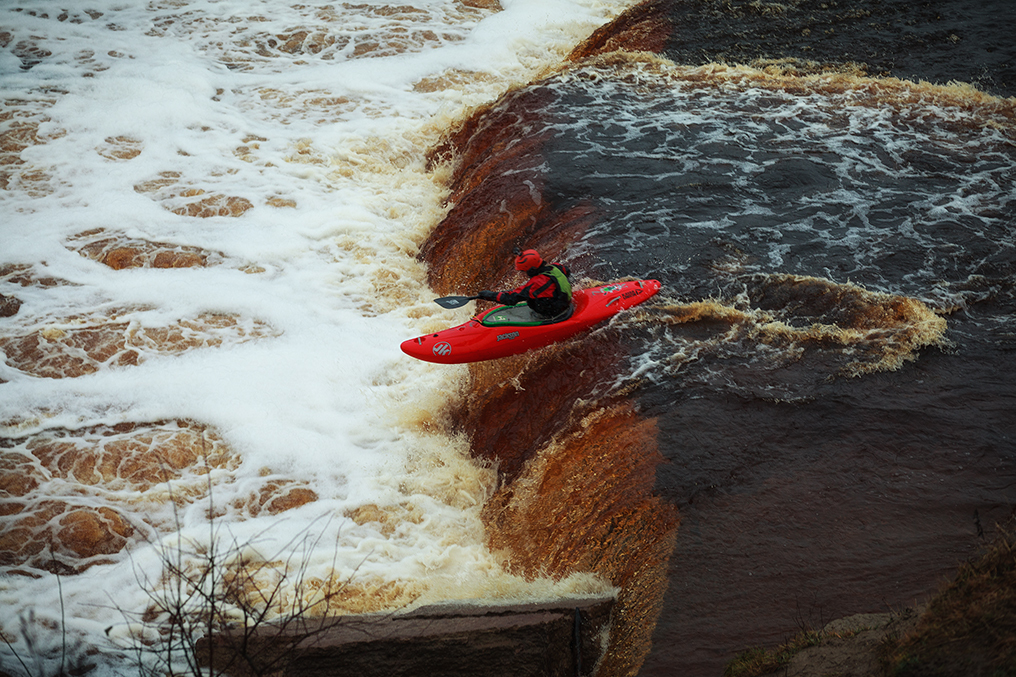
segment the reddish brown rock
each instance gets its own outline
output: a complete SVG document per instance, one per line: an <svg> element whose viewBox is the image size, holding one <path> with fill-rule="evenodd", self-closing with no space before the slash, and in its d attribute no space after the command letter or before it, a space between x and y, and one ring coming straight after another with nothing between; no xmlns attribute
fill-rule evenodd
<svg viewBox="0 0 1016 677"><path fill-rule="evenodd" d="M108 317L86 318L68 318L64 326L51 326L25 333L0 336L0 349L6 356L8 364L32 375L51 378L73 378L93 373L111 366L133 366L140 363L145 352L173 354L195 349L216 347L228 342L241 343L257 338L274 335L274 330L264 322L228 315L206 314L190 319L184 319L169 327L136 327L125 321L117 321L120 314L114 311ZM84 326L67 327L71 323Z"/></svg>
<svg viewBox="0 0 1016 677"><path fill-rule="evenodd" d="M155 508L166 502L181 504L207 500L209 489L208 473L218 469L219 480L240 465L240 459L214 429L189 420L97 426L81 429L47 429L25 438L0 438L0 563L74 574L121 551L135 534L135 527L125 515L145 520L158 529L173 527L148 514L159 510L137 512L133 504L141 494ZM230 508L246 515L278 514L318 500L317 494L305 485L285 479L274 479L271 469L263 470L264 482L244 501L235 502ZM228 506L217 506L213 518L223 515ZM162 484L167 491L155 491Z"/></svg>
<svg viewBox="0 0 1016 677"><path fill-rule="evenodd" d="M212 468L233 469L240 463L214 431L188 420L150 423L127 423L115 426L99 426L80 430L52 429L22 439L0 438L0 565L29 567L61 573L77 573L97 563L107 562L135 537L135 527L125 515L137 513L116 503L129 502L155 486L173 480L178 492L162 495L161 500L191 501L207 492L207 482L201 478ZM297 501L284 495L276 500ZM161 497L150 497L157 505Z"/></svg>
<svg viewBox="0 0 1016 677"><path fill-rule="evenodd" d="M0 317L10 317L18 313L22 303L18 298L11 296L0 294Z"/></svg>
<svg viewBox="0 0 1016 677"><path fill-rule="evenodd" d="M10 504L23 508L13 516L3 516L4 527L0 533L0 564L7 566L24 565L61 574L74 574L96 564L110 561L108 556L116 554L124 548L135 530L123 514L110 507L83 506L70 500L56 499L32 504L17 502Z"/></svg>
<svg viewBox="0 0 1016 677"><path fill-rule="evenodd" d="M239 502L234 506L238 509L247 511L252 517L264 512L268 514L278 514L301 506L316 501L318 497L315 491L305 486L286 480L272 480L265 483L256 494L252 495L244 502Z"/></svg>
<svg viewBox="0 0 1016 677"><path fill-rule="evenodd" d="M39 126L50 120L41 111L53 104L53 100L33 101L5 99L3 107L0 111L0 123L4 123L0 132L0 190L20 189L34 196L42 196L49 193L48 181L50 176L43 171L31 167L22 157L22 151L32 146L44 144L47 140L39 136Z"/></svg>
<svg viewBox="0 0 1016 677"><path fill-rule="evenodd" d="M185 198L200 198L195 200L187 200L183 206L172 207L168 209L178 215L202 218L209 218L214 216L237 217L254 207L252 203L244 197L215 194L207 195L202 189L188 189L179 194Z"/></svg>
<svg viewBox="0 0 1016 677"><path fill-rule="evenodd" d="M79 234L75 240L87 240L75 248L81 255L100 262L116 270L131 268L178 268L203 267L208 264L211 253L196 247L175 245L127 238L116 236L90 239L104 231Z"/></svg>
<svg viewBox="0 0 1016 677"><path fill-rule="evenodd" d="M13 336L0 336L0 348L6 356L9 365L33 375L52 378L76 377L96 372L104 365L125 366L138 364L139 353L135 350L124 346L123 336L129 326L125 323L114 322L95 327L62 329L53 327Z"/></svg>
<svg viewBox="0 0 1016 677"><path fill-rule="evenodd" d="M68 284L66 281L50 277L38 277L33 269L32 265L20 264L5 264L0 267L0 280L16 284L25 287L35 285L43 287L51 287L63 284Z"/></svg>
<svg viewBox="0 0 1016 677"><path fill-rule="evenodd" d="M135 491L145 492L158 484L179 478L186 473L201 475L214 468L231 469L238 465L239 461L213 429L193 422L180 420L149 423L128 423L115 426L101 426L78 430L57 429L40 432L24 442L22 447L53 477L70 480L84 486L101 486L108 489L130 488Z"/></svg>
<svg viewBox="0 0 1016 677"><path fill-rule="evenodd" d="M139 141L130 137L122 136L108 137L105 140L105 145L97 149L98 153L104 157L113 160L129 160L134 158L141 154L144 145Z"/></svg>
<svg viewBox="0 0 1016 677"><path fill-rule="evenodd" d="M58 527L53 535L60 548L72 551L79 559L86 559L99 555L109 555L120 551L134 531L128 520L118 512L108 507L76 507L70 509L62 515L58 521Z"/></svg>
<svg viewBox="0 0 1016 677"><path fill-rule="evenodd" d="M188 185L184 180L180 172L166 171L160 173L159 177L134 185L135 192L149 195L166 209L179 215L206 218L217 216L238 217L254 206L247 198L214 193L210 193L203 189Z"/></svg>
<svg viewBox="0 0 1016 677"><path fill-rule="evenodd" d="M19 511L18 503L7 501L13 497L22 497L37 489L46 478L31 456L13 451L9 451L3 448L13 446L12 441L0 439L0 471L0 504L0 515L14 514Z"/></svg>

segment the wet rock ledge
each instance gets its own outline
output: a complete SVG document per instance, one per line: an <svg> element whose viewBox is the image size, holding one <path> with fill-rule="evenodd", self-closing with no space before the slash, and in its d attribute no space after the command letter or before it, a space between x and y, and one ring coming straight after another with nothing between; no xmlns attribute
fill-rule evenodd
<svg viewBox="0 0 1016 677"><path fill-rule="evenodd" d="M508 606L433 605L402 614L381 614L290 623L287 627L265 625L247 633L217 635L213 646L203 641L197 649L204 662L237 677L270 674L274 677L320 676L339 677L462 676L545 677L592 675L604 649L613 605L611 597Z"/></svg>

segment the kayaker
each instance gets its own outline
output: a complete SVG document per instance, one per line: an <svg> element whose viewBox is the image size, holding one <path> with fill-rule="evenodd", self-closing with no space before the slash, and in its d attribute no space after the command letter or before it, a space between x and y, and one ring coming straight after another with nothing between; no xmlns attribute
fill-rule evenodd
<svg viewBox="0 0 1016 677"><path fill-rule="evenodd" d="M570 308L572 296L569 267L561 263L546 263L535 249L528 249L517 253L515 260L515 269L528 275L529 281L513 290L496 292L487 290L479 291L478 296L482 299L506 305L513 305L525 302L536 313L546 318L557 318Z"/></svg>

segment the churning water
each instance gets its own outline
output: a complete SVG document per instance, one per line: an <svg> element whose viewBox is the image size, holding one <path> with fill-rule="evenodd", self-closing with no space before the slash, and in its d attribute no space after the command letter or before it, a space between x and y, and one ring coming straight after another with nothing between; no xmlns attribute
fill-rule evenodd
<svg viewBox="0 0 1016 677"><path fill-rule="evenodd" d="M1016 250L1016 109L973 88L871 78L848 69L801 72L785 63L684 65L646 54L595 58L555 71L570 49L624 6L597 2L258 3L102 1L65 11L27 0L6 4L0 22L2 90L0 396L2 628L16 650L59 664L62 623L80 646L98 646L103 672L128 672L135 639L153 628L140 617L161 581L167 551L197 571L214 541L267 586L295 570L308 608L326 601L332 613L389 610L455 598L498 602L601 593L616 583L600 571L568 570L551 544L480 519L484 504L512 507L501 512L588 534L599 494L544 507L535 480L506 497L496 471L470 459L512 438L503 412L475 420L472 438L447 423L449 413L477 402L478 372L413 362L398 351L399 341L467 318L435 306L427 278L441 262L416 258L447 213L476 205L446 204L448 165L427 166L426 154L464 114L518 85L511 98L488 111L505 143L492 149L519 162L495 177L515 192L496 203L523 242L543 241L585 281L654 276L666 285L658 300L572 347L509 367L541 375L525 394L523 373L498 401L541 396L559 404L574 397L584 427L651 433L664 462L655 469L655 495L681 512L680 526L643 633L648 640L617 664L641 674L717 674L736 650L842 615L907 604L926 594L1010 512L1014 497ZM473 222L477 235L453 261L463 275L509 245ZM563 442L546 431L527 472L553 467ZM637 551L635 533L655 526L621 519L612 537ZM592 449L587 467L624 484L627 468L598 466ZM625 346L601 375L597 353L607 342ZM527 547L532 568L523 576L510 559ZM560 226L547 215L584 215Z"/></svg>

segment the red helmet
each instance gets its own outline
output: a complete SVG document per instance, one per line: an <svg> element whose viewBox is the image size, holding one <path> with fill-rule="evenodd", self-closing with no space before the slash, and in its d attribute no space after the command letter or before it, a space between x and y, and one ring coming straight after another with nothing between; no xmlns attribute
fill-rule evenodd
<svg viewBox="0 0 1016 677"><path fill-rule="evenodd" d="M543 264L543 260L537 251L533 249L527 249L519 254L515 260L515 270L526 272L539 267Z"/></svg>

